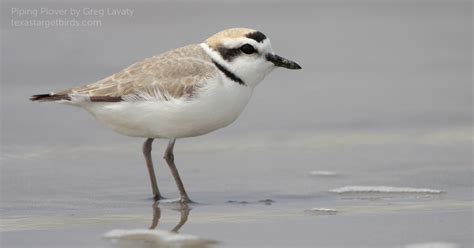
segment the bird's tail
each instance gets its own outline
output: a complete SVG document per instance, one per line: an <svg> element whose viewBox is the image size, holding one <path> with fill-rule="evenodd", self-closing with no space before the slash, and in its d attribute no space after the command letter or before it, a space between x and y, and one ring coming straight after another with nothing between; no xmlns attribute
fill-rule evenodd
<svg viewBox="0 0 474 248"><path fill-rule="evenodd" d="M39 102L48 101L58 101L63 100L70 101L71 99L71 97L67 94L57 94L51 93L49 94L42 94L32 95L29 99L32 101L41 101Z"/></svg>

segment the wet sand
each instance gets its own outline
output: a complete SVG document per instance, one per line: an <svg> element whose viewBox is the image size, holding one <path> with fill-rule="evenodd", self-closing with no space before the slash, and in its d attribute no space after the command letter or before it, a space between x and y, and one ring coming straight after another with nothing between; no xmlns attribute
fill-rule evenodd
<svg viewBox="0 0 474 248"><path fill-rule="evenodd" d="M217 241L225 247L398 247L413 243L442 241L468 247L472 242L472 172L469 164L469 129L437 131L418 137L403 132L379 133L335 133L328 135L334 139L332 143L319 136L311 137L250 140L240 137L229 137L229 141L198 148L193 142L183 141L176 152L178 165L191 197L199 203L189 205L191 211L179 233L195 235L203 239ZM149 228L153 221L153 206L148 194L150 189L145 167L138 151L139 143L131 139L126 146L111 145L102 151L99 147L62 147L45 153L33 152L24 159L6 158L3 173L10 176L3 178L2 222L2 240L4 247L108 247L109 242L101 236L114 229L133 231ZM178 203L164 202L158 205L161 215L157 229L170 231L183 217ZM162 161L156 159L160 188L165 196L172 198L178 195L168 170ZM396 188L340 188L351 185L402 187ZM332 170L336 175L314 175L313 169ZM158 158L160 153L158 144L154 155Z"/></svg>

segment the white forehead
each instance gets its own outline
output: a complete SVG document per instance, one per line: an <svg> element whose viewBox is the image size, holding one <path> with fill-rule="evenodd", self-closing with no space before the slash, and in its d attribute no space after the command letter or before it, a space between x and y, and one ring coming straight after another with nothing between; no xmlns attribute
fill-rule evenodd
<svg viewBox="0 0 474 248"><path fill-rule="evenodd" d="M223 47L230 48L238 48L243 45L245 44L249 44L255 47L257 50L262 51L272 51L271 43L269 39L269 38L264 39L264 40L259 42L253 39L245 37L237 37L239 38L234 38L222 39L221 44Z"/></svg>

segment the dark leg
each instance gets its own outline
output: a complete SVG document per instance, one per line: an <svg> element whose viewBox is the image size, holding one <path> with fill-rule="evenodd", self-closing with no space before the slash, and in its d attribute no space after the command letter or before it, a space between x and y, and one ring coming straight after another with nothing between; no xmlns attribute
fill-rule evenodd
<svg viewBox="0 0 474 248"><path fill-rule="evenodd" d="M180 178L178 171L174 162L174 156L173 152L174 146L176 139L172 138L174 139L170 139L168 146L165 153L164 158L166 161L169 167L174 178L178 188L180 192L180 202L184 203L188 203L191 202L186 192L183 184Z"/></svg>
<svg viewBox="0 0 474 248"><path fill-rule="evenodd" d="M144 142L143 147L143 152L146 162L150 178L152 189L153 196L155 201L162 199L162 197L159 191L153 166L152 158L151 156L152 144L154 140L153 138L149 138Z"/></svg>

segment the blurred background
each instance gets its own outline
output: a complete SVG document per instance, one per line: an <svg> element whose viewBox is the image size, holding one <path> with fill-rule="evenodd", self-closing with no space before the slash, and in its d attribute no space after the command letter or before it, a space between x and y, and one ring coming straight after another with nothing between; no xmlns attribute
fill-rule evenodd
<svg viewBox="0 0 474 248"><path fill-rule="evenodd" d="M258 87L250 104L238 121L230 127L213 135L223 135L231 133L259 133L263 130L286 134L295 130L311 130L317 132L327 129L365 128L436 127L471 125L472 103L472 27L470 1L300 1L293 2L249 1L203 1L113 2L95 3L78 1L41 3L16 1L3 4L2 85L2 127L4 144L43 143L51 139L51 133L44 130L53 130L56 138L67 137L70 142L81 143L90 135L99 140L122 139L89 119L84 111L53 104L33 104L26 100L32 94L49 92L96 81L114 73L139 60L191 43L199 43L212 34L229 27L248 27L260 30L269 36L276 52L300 63L304 69L300 71L276 70ZM88 16L76 19L100 20L100 27L83 27L20 28L11 26L11 19L29 19L11 14L11 8L40 8L45 6L52 9L85 8L97 9L116 8L127 8L135 10L132 16ZM55 16L35 19L59 19ZM67 15L62 19L74 19Z"/></svg>
<svg viewBox="0 0 474 248"><path fill-rule="evenodd" d="M116 216L140 216L125 224L134 228L147 226L150 210L148 180L140 149L143 140L119 135L94 121L93 117L81 109L59 104L36 104L27 99L33 94L46 93L97 81L118 71L139 60L191 43L199 43L218 31L233 27L246 27L259 30L270 38L275 52L299 63L304 68L298 71L274 70L257 88L249 104L238 120L229 127L201 137L179 140L175 149L180 172L192 198L210 205L197 207L190 216L191 224L185 225L184 232L213 238L235 247L315 247L397 247L416 242L443 241L467 247L472 245L472 204L473 196L472 143L472 1L381 0L327 1L46 1L2 1L1 158L3 244L13 247L28 247L35 243L73 246L67 239L91 246L99 244L96 237L108 230L124 226ZM357 197L327 193L332 189L352 185L383 185L403 187L430 188L446 192L439 195L373 195L368 191ZM18 10L67 9L130 9L134 13L127 16L59 15L19 16ZM156 141L154 153L161 190L167 196L177 195L174 183L160 158L166 142ZM18 27L15 20L74 20L85 25L45 27ZM332 207L342 213L327 218L309 217L304 211L313 207ZM276 202L272 205L233 206L227 202L255 202L268 198ZM87 220L82 216L101 216L115 212L115 218ZM244 229L234 224L241 217L249 221ZM75 222L80 229L67 230Z"/></svg>

